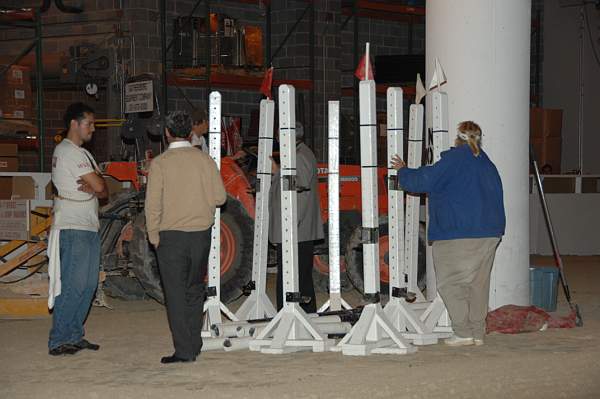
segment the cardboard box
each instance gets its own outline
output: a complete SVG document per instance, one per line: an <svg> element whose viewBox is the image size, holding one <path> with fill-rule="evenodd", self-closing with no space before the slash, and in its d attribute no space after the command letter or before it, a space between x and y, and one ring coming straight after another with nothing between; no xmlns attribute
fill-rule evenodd
<svg viewBox="0 0 600 399"><path fill-rule="evenodd" d="M535 138L549 138L547 137L557 138L561 138L562 122L562 118L563 110L558 109L530 108L530 137Z"/></svg>
<svg viewBox="0 0 600 399"><path fill-rule="evenodd" d="M575 178L557 177L544 177L542 181L542 185L545 193L575 193Z"/></svg>
<svg viewBox="0 0 600 399"><path fill-rule="evenodd" d="M29 200L24 200L13 201L9 200L0 200L0 240L25 240L29 239Z"/></svg>
<svg viewBox="0 0 600 399"><path fill-rule="evenodd" d="M0 143L0 157L17 157L18 155L18 145L16 144Z"/></svg>
<svg viewBox="0 0 600 399"><path fill-rule="evenodd" d="M12 177L10 177L0 176L0 200L6 200L11 199L12 193L12 186L13 182Z"/></svg>
<svg viewBox="0 0 600 399"><path fill-rule="evenodd" d="M18 158L14 157L0 157L0 172L17 172L18 170Z"/></svg>
<svg viewBox="0 0 600 399"><path fill-rule="evenodd" d="M10 107L33 108L33 101L32 92L30 87L21 86L17 86L13 87L9 86L4 88L0 91L0 102L1 106Z"/></svg>
<svg viewBox="0 0 600 399"><path fill-rule="evenodd" d="M561 174L561 137L547 137L545 138L532 138L531 142L540 173L545 174Z"/></svg>
<svg viewBox="0 0 600 399"><path fill-rule="evenodd" d="M244 43L246 58L247 65L262 66L264 62L263 49L263 40L262 31L261 27L257 26L246 25L244 28L245 34L244 39Z"/></svg>
<svg viewBox="0 0 600 399"><path fill-rule="evenodd" d="M6 105L0 104L0 118L21 119L34 119L34 110L30 107L23 107Z"/></svg>
<svg viewBox="0 0 600 399"><path fill-rule="evenodd" d="M2 176L0 179L0 200L24 200L35 199L35 184L32 178L28 176L18 176L10 177ZM49 183L46 188L45 199L52 199L52 183Z"/></svg>
<svg viewBox="0 0 600 399"><path fill-rule="evenodd" d="M4 79L2 83L9 85L9 86L22 85L30 86L31 82L31 70L29 67L17 65L12 65L5 74Z"/></svg>

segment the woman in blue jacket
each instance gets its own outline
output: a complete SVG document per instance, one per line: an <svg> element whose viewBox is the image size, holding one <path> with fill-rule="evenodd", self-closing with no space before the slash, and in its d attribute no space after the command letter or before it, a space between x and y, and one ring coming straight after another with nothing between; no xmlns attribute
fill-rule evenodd
<svg viewBox="0 0 600 399"><path fill-rule="evenodd" d="M403 160L396 155L391 163L398 170L399 183L405 191L413 193L427 193L429 201L428 239L432 242L434 264L438 291L444 301L452 322L454 336L446 340L446 344L454 346L473 345L482 345L485 333L485 323L488 307L490 276L496 249L505 230L505 217L502 184L496 167L481 148L481 128L471 120L459 123L455 147L442 153L439 161L432 165L415 169L407 168Z"/></svg>

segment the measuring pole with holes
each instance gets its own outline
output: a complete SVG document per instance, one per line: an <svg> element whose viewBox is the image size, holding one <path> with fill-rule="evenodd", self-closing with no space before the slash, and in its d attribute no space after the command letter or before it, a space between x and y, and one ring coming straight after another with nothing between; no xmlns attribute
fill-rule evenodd
<svg viewBox="0 0 600 399"><path fill-rule="evenodd" d="M260 103L260 112L258 149L256 194L254 232L254 239L252 273L252 279L250 283L251 293L236 313L236 317L240 320L271 318L277 313L266 293L266 280L268 255L269 195L271 184L272 164L271 160L273 141L273 130L275 105L273 100L262 99Z"/></svg>
<svg viewBox="0 0 600 399"><path fill-rule="evenodd" d="M205 321L203 325L202 337L211 337L210 328L211 324L218 324L222 322L221 313L225 314L230 320L237 321L237 317L221 302L220 297L220 208L216 208L214 225L211 230L211 246L209 255L208 274L207 299L204 304ZM221 93L214 91L209 94L209 154L216 164L219 170L221 161Z"/></svg>
<svg viewBox="0 0 600 399"><path fill-rule="evenodd" d="M339 197L340 193L339 184L339 144L340 140L339 131L339 101L329 101L328 104L328 236L329 256L328 260L329 268L329 299L319 309L319 313L328 309L332 311L338 311L342 309L351 309L351 306L341 297L340 274L340 237L339 214Z"/></svg>

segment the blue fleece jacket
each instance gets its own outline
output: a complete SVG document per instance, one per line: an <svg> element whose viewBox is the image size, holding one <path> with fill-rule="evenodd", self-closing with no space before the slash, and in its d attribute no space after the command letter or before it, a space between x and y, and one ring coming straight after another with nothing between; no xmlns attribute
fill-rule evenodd
<svg viewBox="0 0 600 399"><path fill-rule="evenodd" d="M424 166L417 169L403 168L399 170L399 183L405 191L413 193L427 193L429 200L429 215L428 238L430 241L469 238L501 237L505 230L505 218L502 183L496 168L483 150L477 158L473 155L468 145L464 144L443 152L439 161L430 166Z"/></svg>

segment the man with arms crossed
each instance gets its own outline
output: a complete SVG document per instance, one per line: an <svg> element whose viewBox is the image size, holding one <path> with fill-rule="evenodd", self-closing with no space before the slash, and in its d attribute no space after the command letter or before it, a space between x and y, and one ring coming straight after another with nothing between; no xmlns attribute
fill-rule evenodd
<svg viewBox="0 0 600 399"><path fill-rule="evenodd" d="M98 282L100 255L100 247L98 211L98 198L106 198L108 194L107 187L91 154L81 146L90 141L95 130L93 109L82 103L73 103L67 109L63 118L67 132L64 140L56 146L53 156L52 179L58 193L55 197L53 211L53 222L48 245L50 282L49 308L53 308L53 321L48 343L50 356L71 355L83 349L98 350L99 346L84 339L84 325Z"/></svg>

